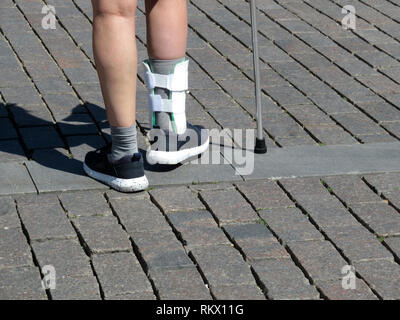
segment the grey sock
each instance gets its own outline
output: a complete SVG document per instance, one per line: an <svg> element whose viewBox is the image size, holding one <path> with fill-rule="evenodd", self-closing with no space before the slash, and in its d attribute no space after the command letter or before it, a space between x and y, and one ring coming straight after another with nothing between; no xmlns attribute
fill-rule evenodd
<svg viewBox="0 0 400 320"><path fill-rule="evenodd" d="M136 124L129 127L120 127L110 126L111 130L112 145L110 159L113 163L127 155L132 156L133 154L138 152L137 139L137 135Z"/></svg>
<svg viewBox="0 0 400 320"><path fill-rule="evenodd" d="M169 74L173 73L176 64L185 60L185 58L181 58L179 59L169 60L165 60L149 59L152 72L159 74ZM156 122L159 127L164 130L173 131L171 122L169 114L164 112L156 112L155 119ZM163 99L167 99L169 96L169 90L161 88L155 88L154 93L160 95Z"/></svg>

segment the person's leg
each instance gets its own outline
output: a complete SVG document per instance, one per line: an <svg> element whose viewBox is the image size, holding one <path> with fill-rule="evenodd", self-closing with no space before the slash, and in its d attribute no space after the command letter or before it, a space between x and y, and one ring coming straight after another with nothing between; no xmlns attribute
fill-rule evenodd
<svg viewBox="0 0 400 320"><path fill-rule="evenodd" d="M204 151L208 145L208 137L201 137L200 127L193 126L186 122L185 105L185 92L188 88L188 61L185 56L188 30L188 26L186 0L146 0L147 34L147 47L149 58L145 63L145 67L147 74L146 80L150 91L150 111L152 127L161 129L169 134L185 135L190 137L190 143L178 147L180 154L176 153L153 150L147 154L151 161L168 164L175 164ZM166 146L166 150L171 151L171 146Z"/></svg>
<svg viewBox="0 0 400 320"><path fill-rule="evenodd" d="M89 152L85 159L84 169L89 176L102 181L121 191L135 191L147 186L147 180L144 174L143 161L138 151L136 134L135 111L137 66L137 56L135 34L135 20L137 0L92 0L93 12L93 48L95 61L107 114L111 129L112 146L110 150L106 148L95 152Z"/></svg>

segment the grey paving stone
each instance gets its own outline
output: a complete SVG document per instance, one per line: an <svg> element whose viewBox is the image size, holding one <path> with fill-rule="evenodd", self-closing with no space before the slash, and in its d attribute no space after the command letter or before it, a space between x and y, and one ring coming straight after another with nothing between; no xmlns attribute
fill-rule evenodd
<svg viewBox="0 0 400 320"><path fill-rule="evenodd" d="M253 263L261 260L272 259L289 259L290 257L288 253L281 244L277 241L267 241L264 243L260 242L255 244L246 243L242 243L239 241L239 245L245 256L247 261L249 261L249 263Z"/></svg>
<svg viewBox="0 0 400 320"><path fill-rule="evenodd" d="M120 251L130 251L132 250L130 242L126 233L118 223L117 219L112 216L83 216L72 219L72 221L82 236L88 248L92 254L105 253ZM98 237L100 233L102 236Z"/></svg>
<svg viewBox="0 0 400 320"><path fill-rule="evenodd" d="M107 203L103 192L91 191L85 191L83 192L65 192L60 194L59 197L63 206L67 213L70 217L83 216L99 215L104 216L112 215L111 209Z"/></svg>
<svg viewBox="0 0 400 320"><path fill-rule="evenodd" d="M35 151L33 158L36 161L28 161L25 163L33 180L34 180L39 192L64 191L100 189L109 189L106 186L86 176L83 170L81 162L74 159L70 159L64 150L58 149L54 150L45 150Z"/></svg>
<svg viewBox="0 0 400 320"><path fill-rule="evenodd" d="M177 229L181 227L196 226L212 226L216 223L210 212L203 210L200 211L186 211L169 213L167 218L173 226Z"/></svg>
<svg viewBox="0 0 400 320"><path fill-rule="evenodd" d="M0 229L9 230L7 229L18 228L22 225L20 225L20 221L16 210L16 206L14 201L10 196L6 196L4 197L0 197Z"/></svg>
<svg viewBox="0 0 400 320"><path fill-rule="evenodd" d="M68 114L70 115L56 116L57 124L60 129L61 133L66 136L71 135L97 134L98 130L91 118L88 114Z"/></svg>
<svg viewBox="0 0 400 320"><path fill-rule="evenodd" d="M373 230L380 236L399 235L400 233L400 217L398 212L392 207L385 203L365 203L361 204L352 205L352 211L360 218Z"/></svg>
<svg viewBox="0 0 400 320"><path fill-rule="evenodd" d="M337 236L332 239L335 244L352 263L355 263L360 261L364 261L382 259L392 261L394 256L371 234L366 233L364 234L351 233L349 234L342 234ZM328 235L329 237L329 230Z"/></svg>
<svg viewBox="0 0 400 320"><path fill-rule="evenodd" d="M96 255L93 259L93 265L100 283L103 292L106 298L109 298L113 296L138 292L145 293L152 293L152 288L148 279L147 278L135 256L131 253L112 253L110 254Z"/></svg>
<svg viewBox="0 0 400 320"><path fill-rule="evenodd" d="M287 196L284 192L275 182L271 181L253 181L249 182L238 183L237 185L239 189L257 210L262 209L282 207L292 206L294 204ZM267 197L264 195L268 195Z"/></svg>
<svg viewBox="0 0 400 320"><path fill-rule="evenodd" d="M34 267L21 267L19 268L7 269L3 270L0 274L0 296L2 300L46 300L47 298L45 291L42 289L40 276L38 268Z"/></svg>
<svg viewBox="0 0 400 320"><path fill-rule="evenodd" d="M11 229L0 229L0 269L8 268L12 268L24 266L33 266L33 262L32 257L29 246L25 237L22 232L19 228L15 228Z"/></svg>
<svg viewBox="0 0 400 320"><path fill-rule="evenodd" d="M30 240L62 239L69 238L76 238L76 234L63 210L59 204L52 204L48 205L36 206L38 205L18 207L18 209L22 222L27 230Z"/></svg>
<svg viewBox="0 0 400 320"><path fill-rule="evenodd" d="M16 105L9 105L8 107L13 118L15 122L18 127L37 126L48 126L53 124L52 116L43 102L42 104L36 105L25 105L24 107L20 107Z"/></svg>
<svg viewBox="0 0 400 320"><path fill-rule="evenodd" d="M386 173L370 175L365 175L364 178L367 182L367 183L371 185L380 193L384 191L399 190L400 190L400 173L392 172L394 173Z"/></svg>
<svg viewBox="0 0 400 320"><path fill-rule="evenodd" d="M21 145L18 140L4 140L0 141L0 160L2 163L11 162L16 162L21 163L27 159Z"/></svg>
<svg viewBox="0 0 400 320"><path fill-rule="evenodd" d="M180 242L176 238L172 231L159 231L155 233L145 232L137 232L131 236L135 245L138 249L149 269L155 269L160 268L164 269L169 268L193 267L193 263L188 257Z"/></svg>
<svg viewBox="0 0 400 320"><path fill-rule="evenodd" d="M277 208L279 209L265 210L260 211L259 213L266 223L281 240L285 243L295 241L322 240L323 237L302 212L297 208Z"/></svg>
<svg viewBox="0 0 400 320"><path fill-rule="evenodd" d="M274 242L275 240L273 235L264 224L258 223L251 223L249 224L227 225L222 228L228 233L230 238L241 246L247 244L247 246L251 245L254 246L259 243L265 244L269 242Z"/></svg>
<svg viewBox="0 0 400 320"><path fill-rule="evenodd" d="M0 195L5 195L27 193L36 193L36 189L26 169L22 164L12 163L0 163L0 179L2 182L0 186Z"/></svg>
<svg viewBox="0 0 400 320"><path fill-rule="evenodd" d="M319 281L318 286L326 297L330 300L378 300L377 296L373 293L363 280L356 278L356 285L355 289L343 289L341 280L337 280Z"/></svg>
<svg viewBox="0 0 400 320"><path fill-rule="evenodd" d="M400 257L400 237L390 237L384 239L384 243L388 245L389 247L394 253L397 257Z"/></svg>
<svg viewBox="0 0 400 320"><path fill-rule="evenodd" d="M150 270L150 275L158 292L159 296L161 300L212 300L209 292L195 267L187 267L185 268L159 269L154 269Z"/></svg>
<svg viewBox="0 0 400 320"><path fill-rule="evenodd" d="M160 211L149 199L122 198L120 199L112 199L111 202L112 207L124 227L130 234L134 234L137 232L142 232L146 231L155 232L163 230L171 230L171 227L170 227Z"/></svg>
<svg viewBox="0 0 400 320"><path fill-rule="evenodd" d="M399 165L393 160L398 158L398 143L372 143L367 145L337 146L308 146L280 148L270 149L268 156L262 155L255 155L254 160L254 170L251 175L244 176L245 180L265 178L282 178L312 176L347 174L350 173L363 173L399 171Z"/></svg>
<svg viewBox="0 0 400 320"><path fill-rule="evenodd" d="M190 225L178 227L177 230L185 245L188 251L197 246L217 245L224 244L231 244L227 238L221 229L220 230L214 222L214 225L204 226L206 225Z"/></svg>
<svg viewBox="0 0 400 320"><path fill-rule="evenodd" d="M379 260L375 261L370 261L362 262L355 264L355 270L360 273L365 280L372 289L376 290L381 297L386 300L390 300L399 299L400 293L398 289L400 284L400 267L395 263L390 261L384 260Z"/></svg>
<svg viewBox="0 0 400 320"><path fill-rule="evenodd" d="M323 179L338 197L343 201L350 205L353 203L370 202L380 202L383 200L371 190L359 177L355 176L336 176L334 177L327 177Z"/></svg>
<svg viewBox="0 0 400 320"><path fill-rule="evenodd" d="M237 285L254 285L255 281L246 262L242 258L239 252L229 245L222 245L218 246L195 247L191 249L191 253L198 264L201 271L205 276L209 284L211 289L215 286L228 285L236 284Z"/></svg>
<svg viewBox="0 0 400 320"><path fill-rule="evenodd" d="M52 299L55 300L101 300L99 285L94 276L64 276L66 277L56 278L56 289L50 290Z"/></svg>
<svg viewBox="0 0 400 320"><path fill-rule="evenodd" d="M265 300L265 297L259 288L255 286L251 285L233 285L229 286L221 286L213 287L212 292L217 300Z"/></svg>
<svg viewBox="0 0 400 320"><path fill-rule="evenodd" d="M303 242L293 242L288 245L290 249L296 257L302 266L313 280L313 281L326 280L341 279L342 275L341 270L347 263L336 250L332 244L327 241L307 241Z"/></svg>
<svg viewBox="0 0 400 320"><path fill-rule="evenodd" d="M22 138L25 144L28 149L47 149L51 148L64 147L64 144L54 126L41 126L43 127L21 128L20 130Z"/></svg>
<svg viewBox="0 0 400 320"><path fill-rule="evenodd" d="M264 260L251 265L258 276L266 291L269 298L275 300L307 299L319 299L319 292L312 286L302 273L290 259L280 259L274 260ZM280 276L276 277L278 273Z"/></svg>
<svg viewBox="0 0 400 320"><path fill-rule="evenodd" d="M7 102L7 104L14 104L19 106L30 105L38 105L43 103L36 89L32 86L21 88L10 87L12 88L2 88L2 95Z"/></svg>
<svg viewBox="0 0 400 320"><path fill-rule="evenodd" d="M154 293L148 292L133 292L135 293L130 293L126 294L118 295L107 297L105 297L105 300L150 300L156 300L156 295L155 297Z"/></svg>
<svg viewBox="0 0 400 320"><path fill-rule="evenodd" d="M92 272L89 259L85 254L84 250L76 239L68 239L64 240L50 240L38 242L36 241L32 243L32 246L35 256L38 261L41 268L42 268L46 265L52 265L55 269L57 278L68 276L77 276L92 275Z"/></svg>
<svg viewBox="0 0 400 320"><path fill-rule="evenodd" d="M105 140L99 135L78 135L76 136L70 136L66 137L66 139L74 159L76 159L83 162L87 153L94 150L105 146L106 144Z"/></svg>
<svg viewBox="0 0 400 320"><path fill-rule="evenodd" d="M227 224L237 222L256 221L258 218L255 212L252 208L240 194L235 190L229 190L225 191L217 191L201 192L201 196L218 220L218 224Z"/></svg>
<svg viewBox="0 0 400 320"><path fill-rule="evenodd" d="M150 194L163 209L167 213L174 211L191 210L195 210L204 209L204 206L198 198L196 193L192 191L186 187L183 186L172 189L171 188L165 189L163 188L151 190Z"/></svg>
<svg viewBox="0 0 400 320"><path fill-rule="evenodd" d="M13 139L18 138L17 132L16 131L11 121L7 118L0 118L0 135L2 139Z"/></svg>
<svg viewBox="0 0 400 320"><path fill-rule="evenodd" d="M40 194L34 193L36 194L26 194L18 195L14 196L14 197L17 202L18 207L23 207L27 206L31 207L35 206L52 205L59 205L59 200L57 196L57 193L48 193Z"/></svg>

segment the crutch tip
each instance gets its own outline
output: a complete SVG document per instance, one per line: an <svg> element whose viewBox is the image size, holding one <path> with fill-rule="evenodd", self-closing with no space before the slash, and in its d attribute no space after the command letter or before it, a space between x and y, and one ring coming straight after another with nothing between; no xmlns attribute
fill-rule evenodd
<svg viewBox="0 0 400 320"><path fill-rule="evenodd" d="M260 139L256 138L255 146L254 151L254 153L259 154L265 154L267 152L267 148L265 142L265 138Z"/></svg>

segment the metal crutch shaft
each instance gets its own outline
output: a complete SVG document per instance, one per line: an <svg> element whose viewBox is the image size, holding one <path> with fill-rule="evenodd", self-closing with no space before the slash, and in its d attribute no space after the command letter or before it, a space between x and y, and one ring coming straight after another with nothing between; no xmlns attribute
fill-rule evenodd
<svg viewBox="0 0 400 320"><path fill-rule="evenodd" d="M254 72L255 88L256 116L257 124L257 135L256 139L254 152L259 154L266 153L267 151L265 140L263 133L262 120L261 100L260 77L259 65L258 42L258 38L257 40L258 33L256 13L257 13L256 4L256 0L250 0L251 21L252 35L253 59Z"/></svg>

